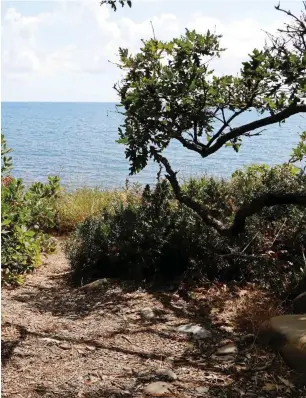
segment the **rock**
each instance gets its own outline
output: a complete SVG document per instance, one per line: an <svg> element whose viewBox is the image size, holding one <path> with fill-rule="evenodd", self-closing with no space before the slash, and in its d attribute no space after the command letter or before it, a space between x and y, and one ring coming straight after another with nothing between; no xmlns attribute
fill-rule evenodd
<svg viewBox="0 0 306 398"><path fill-rule="evenodd" d="M273 317L262 325L259 332L259 342L266 345L269 344L280 351L287 363L298 372L306 374L306 315L280 315L282 316Z"/></svg>
<svg viewBox="0 0 306 398"><path fill-rule="evenodd" d="M211 332L203 327L199 325L191 324L185 324L187 325L182 325L177 328L177 331L181 333L184 333L189 334L196 338L197 339L203 339L211 337Z"/></svg>
<svg viewBox="0 0 306 398"><path fill-rule="evenodd" d="M303 293L302 293L295 298L292 303L293 305L293 312L296 314L306 314L306 292L305 292Z"/></svg>
<svg viewBox="0 0 306 398"><path fill-rule="evenodd" d="M194 390L196 390L197 394L202 395L208 393L209 389L209 387L198 387Z"/></svg>
<svg viewBox="0 0 306 398"><path fill-rule="evenodd" d="M72 347L67 343L63 343L59 345L59 347L65 350L68 350Z"/></svg>
<svg viewBox="0 0 306 398"><path fill-rule="evenodd" d="M221 355L236 354L238 351L238 349L235 343L231 342L217 349L216 354L217 355Z"/></svg>
<svg viewBox="0 0 306 398"><path fill-rule="evenodd" d="M143 319L150 320L154 318L155 316L154 312L153 311L150 307L147 307L143 308L140 312L140 314Z"/></svg>
<svg viewBox="0 0 306 398"><path fill-rule="evenodd" d="M109 284L109 280L105 278L101 279L99 279L95 281L85 285L81 287L80 286L80 290L82 290L86 292L91 292L89 291L97 290L103 288L104 288Z"/></svg>
<svg viewBox="0 0 306 398"><path fill-rule="evenodd" d="M95 351L96 349L96 347L94 346L86 346L86 349L90 351Z"/></svg>
<svg viewBox="0 0 306 398"><path fill-rule="evenodd" d="M156 371L156 375L169 381L173 381L177 379L177 375L170 369L166 369L162 368Z"/></svg>
<svg viewBox="0 0 306 398"><path fill-rule="evenodd" d="M151 383L144 388L144 393L152 397L156 397L165 396L169 397L170 396L174 396L172 392L172 385L168 383L157 381L159 382L155 382Z"/></svg>
<svg viewBox="0 0 306 398"><path fill-rule="evenodd" d="M60 343L60 341L52 338L42 338L42 341L46 342L47 344L52 343L56 344Z"/></svg>

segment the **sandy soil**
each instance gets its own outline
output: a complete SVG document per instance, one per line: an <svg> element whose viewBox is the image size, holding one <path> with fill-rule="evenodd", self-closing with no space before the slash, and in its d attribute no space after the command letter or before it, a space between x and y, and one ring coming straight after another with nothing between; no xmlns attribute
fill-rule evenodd
<svg viewBox="0 0 306 398"><path fill-rule="evenodd" d="M57 253L49 257L44 264L35 274L29 275L23 286L13 290L2 290L2 397L80 397L84 398L121 397L145 397L145 386L161 378L155 373L162 368L173 369L178 379L172 382L169 396L184 397L306 397L301 378L290 371L279 356L258 347L252 336L243 339L253 326L248 317L247 302L252 301L253 288L232 292L221 286L199 289L189 293L137 290L114 282L104 288L87 290L72 287L69 282L69 267L59 244ZM211 331L212 337L200 342L176 331L180 324L198 324ZM218 357L214 355L217 349L229 341L235 342L238 348L238 355ZM141 312L145 307L150 307L156 316L150 320L143 319Z"/></svg>

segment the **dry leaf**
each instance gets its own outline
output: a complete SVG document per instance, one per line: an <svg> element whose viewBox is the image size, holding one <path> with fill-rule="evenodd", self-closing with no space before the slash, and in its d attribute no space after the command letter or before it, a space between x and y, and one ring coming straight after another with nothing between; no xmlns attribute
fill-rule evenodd
<svg viewBox="0 0 306 398"><path fill-rule="evenodd" d="M268 383L264 385L262 389L265 391L273 391L278 389L277 385L276 384Z"/></svg>

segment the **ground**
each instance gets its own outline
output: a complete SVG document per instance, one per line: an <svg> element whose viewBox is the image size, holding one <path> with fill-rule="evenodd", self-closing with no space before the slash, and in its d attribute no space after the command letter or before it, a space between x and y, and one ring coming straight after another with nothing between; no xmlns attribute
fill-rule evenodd
<svg viewBox="0 0 306 398"><path fill-rule="evenodd" d="M178 377L172 381L168 396L185 397L306 397L306 391L302 377L290 371L279 355L259 347L256 341L257 325L265 318L281 311L280 307L268 296L252 285L236 289L220 285L208 285L188 293L169 289L149 291L114 282L99 289L82 289L73 287L69 282L69 267L59 244L57 253L47 258L44 265L33 275L28 276L24 285L12 290L4 289L2 293L2 397L78 397L82 398L123 397L145 397L145 386L159 379L157 369L172 369ZM178 326L189 323L201 325L211 332L211 337L203 340L195 340L177 331ZM217 348L231 341L238 349L238 354L223 356L215 355ZM154 313L153 319L146 319L140 314L148 306Z"/></svg>

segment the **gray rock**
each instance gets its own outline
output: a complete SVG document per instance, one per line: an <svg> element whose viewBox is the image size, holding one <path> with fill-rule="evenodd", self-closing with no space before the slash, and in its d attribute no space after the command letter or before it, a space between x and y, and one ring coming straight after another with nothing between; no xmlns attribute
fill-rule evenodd
<svg viewBox="0 0 306 398"><path fill-rule="evenodd" d="M159 381L157 382L155 382L151 383L144 388L144 393L152 397L168 396L168 397L172 395L172 385L168 383Z"/></svg>
<svg viewBox="0 0 306 398"><path fill-rule="evenodd" d="M156 375L169 381L173 381L177 379L177 375L170 369L161 368L156 371Z"/></svg>
<svg viewBox="0 0 306 398"><path fill-rule="evenodd" d="M209 389L209 387L198 387L195 389L198 395L203 395L207 393L208 393Z"/></svg>
<svg viewBox="0 0 306 398"><path fill-rule="evenodd" d="M305 292L303 293L302 293L295 298L292 303L293 305L293 312L296 314L306 314L306 292Z"/></svg>
<svg viewBox="0 0 306 398"><path fill-rule="evenodd" d="M199 325L191 324L185 324L187 325L182 325L177 328L177 330L178 332L188 334L193 336L194 338L199 339L205 339L211 337L211 332L205 328Z"/></svg>
<svg viewBox="0 0 306 398"><path fill-rule="evenodd" d="M150 307L146 307L144 308L140 311L140 313L141 317L146 320L150 320L154 318L155 316L154 312L153 311Z"/></svg>
<svg viewBox="0 0 306 398"><path fill-rule="evenodd" d="M217 355L221 355L236 354L238 351L238 349L235 343L230 342L217 349L216 354Z"/></svg>

